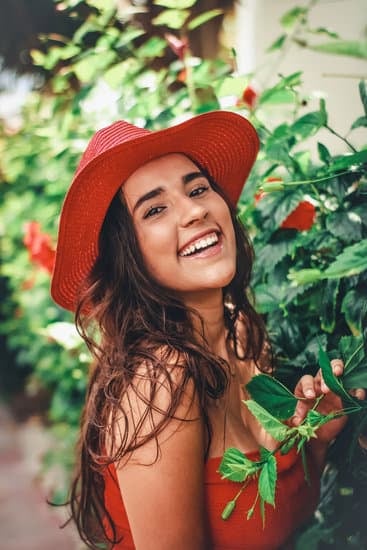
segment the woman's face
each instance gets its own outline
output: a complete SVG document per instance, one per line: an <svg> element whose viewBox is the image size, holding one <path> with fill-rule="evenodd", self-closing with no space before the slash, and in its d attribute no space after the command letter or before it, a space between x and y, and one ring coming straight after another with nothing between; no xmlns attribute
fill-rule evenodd
<svg viewBox="0 0 367 550"><path fill-rule="evenodd" d="M234 276L236 267L236 246L234 230L229 210L224 200L213 190L208 181L195 164L183 154L169 154L153 160L140 167L130 176L122 187L127 206L131 214L140 248L148 270L158 283L177 292L185 303L199 297L198 293L219 290L228 285Z"/></svg>

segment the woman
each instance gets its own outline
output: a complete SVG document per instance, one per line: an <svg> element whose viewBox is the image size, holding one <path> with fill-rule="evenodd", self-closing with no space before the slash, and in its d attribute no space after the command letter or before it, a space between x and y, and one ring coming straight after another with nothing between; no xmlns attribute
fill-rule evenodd
<svg viewBox="0 0 367 550"><path fill-rule="evenodd" d="M263 322L250 303L249 284L253 257L250 243L233 210L258 152L258 137L249 122L239 115L221 111L204 114L167 129L152 133L121 121L103 129L94 136L82 158L63 207L52 287L53 299L63 307L76 312L76 324L95 357L81 428L79 466L71 493L72 515L83 539L95 549L99 541L108 540L114 549L161 550L204 550L267 549L283 547L295 529L310 516L317 501L317 469L321 468L327 446L342 427L343 421L334 421L321 428L318 439L308 448L314 481L310 487L305 483L300 458L294 453L278 457L279 470L276 508L268 512L264 529L257 509L249 522L245 517L255 494L255 482L246 488L232 517L226 523L220 517L223 507L238 492L237 484L221 479L217 471L225 447L236 447L248 454L257 453L260 445L272 450L275 444L242 404L245 384L259 371L272 372L272 362ZM322 403L325 410L341 407L339 400L325 387L320 377L304 376L296 387L297 396L309 398L298 410L298 423L319 393L327 393ZM340 375L343 365L337 360L333 369Z"/></svg>

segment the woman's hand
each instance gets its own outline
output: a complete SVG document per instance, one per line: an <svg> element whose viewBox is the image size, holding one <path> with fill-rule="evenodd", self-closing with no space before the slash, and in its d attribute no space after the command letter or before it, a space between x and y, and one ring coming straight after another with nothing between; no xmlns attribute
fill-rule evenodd
<svg viewBox="0 0 367 550"><path fill-rule="evenodd" d="M314 377L310 375L306 375L301 378L296 386L294 393L297 398L303 398L298 401L294 415L290 422L295 426L299 425L306 416L309 410L313 408L318 398L323 396L316 409L320 413L325 415L342 411L343 405L341 398L330 390L323 379L321 368ZM347 415L341 415L321 426L317 432L317 439L314 439L309 442L309 448L314 457L316 465L322 470L328 445L336 438L347 422ZM344 362L340 359L335 359L331 361L332 370L335 376L341 376L344 370ZM355 397L359 399L365 399L366 393L364 389L357 389L349 392Z"/></svg>
<svg viewBox="0 0 367 550"><path fill-rule="evenodd" d="M315 377L308 375L303 376L297 384L294 393L297 398L304 398L299 400L292 421L292 425L299 425L303 420L310 409L314 407L316 399L323 395L323 397L317 407L317 411L325 415L343 410L343 404L341 398L332 392L328 387L323 379L322 373L320 368ZM317 435L319 443L323 443L327 446L332 441L333 441L346 424L347 416L341 416L328 422L318 429ZM335 359L331 361L332 370L335 376L341 376L344 369L344 365L342 359ZM356 397L364 398L356 393ZM357 390L357 392L363 392L363 390Z"/></svg>

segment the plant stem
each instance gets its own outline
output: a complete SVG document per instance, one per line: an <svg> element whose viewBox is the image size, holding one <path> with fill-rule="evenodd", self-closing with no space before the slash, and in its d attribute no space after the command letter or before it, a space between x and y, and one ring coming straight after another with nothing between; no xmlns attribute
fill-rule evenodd
<svg viewBox="0 0 367 550"><path fill-rule="evenodd" d="M357 151L357 149L344 137L340 134L334 130L329 126L326 124L323 126L328 130L334 135L346 143L346 144L355 154Z"/></svg>

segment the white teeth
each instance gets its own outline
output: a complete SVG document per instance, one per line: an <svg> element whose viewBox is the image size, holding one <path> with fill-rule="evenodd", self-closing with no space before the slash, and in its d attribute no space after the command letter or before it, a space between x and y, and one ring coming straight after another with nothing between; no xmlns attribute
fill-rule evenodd
<svg viewBox="0 0 367 550"><path fill-rule="evenodd" d="M180 254L180 256L187 256L197 251L201 250L210 246L213 244L218 242L218 236L216 233L212 233L207 237L197 240L196 242L192 243L185 248Z"/></svg>

